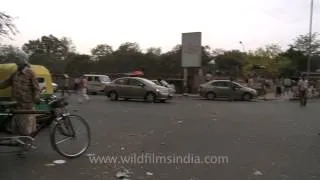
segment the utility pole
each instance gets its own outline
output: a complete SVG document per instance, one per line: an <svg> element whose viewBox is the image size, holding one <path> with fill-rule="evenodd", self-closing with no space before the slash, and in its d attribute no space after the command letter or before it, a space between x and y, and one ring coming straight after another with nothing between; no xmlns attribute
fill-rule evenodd
<svg viewBox="0 0 320 180"><path fill-rule="evenodd" d="M310 15L309 30L309 49L308 54L307 69L307 79L309 80L311 65L312 49L312 32L313 16L313 0L311 0L310 7Z"/></svg>

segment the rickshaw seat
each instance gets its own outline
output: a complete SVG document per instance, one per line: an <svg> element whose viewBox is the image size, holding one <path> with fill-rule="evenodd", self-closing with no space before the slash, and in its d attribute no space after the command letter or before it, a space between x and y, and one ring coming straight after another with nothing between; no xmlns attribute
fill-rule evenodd
<svg viewBox="0 0 320 180"><path fill-rule="evenodd" d="M15 106L17 103L18 102L12 101L0 101L0 107L7 108Z"/></svg>

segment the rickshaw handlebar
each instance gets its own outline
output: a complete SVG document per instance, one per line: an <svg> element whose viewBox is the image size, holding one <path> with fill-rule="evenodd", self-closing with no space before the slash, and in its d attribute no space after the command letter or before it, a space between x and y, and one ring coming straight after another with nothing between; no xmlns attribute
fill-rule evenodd
<svg viewBox="0 0 320 180"><path fill-rule="evenodd" d="M58 107L62 105L62 106L66 106L69 104L64 100L67 98L63 97L58 98L57 96L53 95L49 97L44 99L40 99L41 102L46 103L51 106L53 106L53 108Z"/></svg>

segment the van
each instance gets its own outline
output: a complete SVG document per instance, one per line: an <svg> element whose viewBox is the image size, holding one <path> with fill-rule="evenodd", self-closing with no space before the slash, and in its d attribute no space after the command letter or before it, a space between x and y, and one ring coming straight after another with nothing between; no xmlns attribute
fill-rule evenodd
<svg viewBox="0 0 320 180"><path fill-rule="evenodd" d="M89 74L88 74L83 75L87 78L88 83L88 87L87 92L88 94L92 94L97 95L95 94L103 93L106 85L110 83L111 81L109 77L110 76L105 75Z"/></svg>

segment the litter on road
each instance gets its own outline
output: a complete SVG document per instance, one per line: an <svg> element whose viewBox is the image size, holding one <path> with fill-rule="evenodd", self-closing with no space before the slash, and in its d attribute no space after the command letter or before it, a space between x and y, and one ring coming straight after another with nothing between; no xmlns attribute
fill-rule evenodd
<svg viewBox="0 0 320 180"><path fill-rule="evenodd" d="M153 176L153 173L151 172L146 172L146 175L149 176Z"/></svg>
<svg viewBox="0 0 320 180"><path fill-rule="evenodd" d="M55 166L55 164L49 163L47 164L45 164L45 166L50 167Z"/></svg>
<svg viewBox="0 0 320 180"><path fill-rule="evenodd" d="M55 164L63 164L67 162L64 160L56 160L52 162Z"/></svg>
<svg viewBox="0 0 320 180"><path fill-rule="evenodd" d="M257 170L255 170L253 174L253 175L258 176L264 175L263 174L261 171Z"/></svg>
<svg viewBox="0 0 320 180"><path fill-rule="evenodd" d="M129 176L130 178L129 174L132 174L126 169L125 169L122 171L117 172L116 177L117 178L122 180L126 180L124 179L128 180Z"/></svg>

